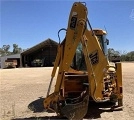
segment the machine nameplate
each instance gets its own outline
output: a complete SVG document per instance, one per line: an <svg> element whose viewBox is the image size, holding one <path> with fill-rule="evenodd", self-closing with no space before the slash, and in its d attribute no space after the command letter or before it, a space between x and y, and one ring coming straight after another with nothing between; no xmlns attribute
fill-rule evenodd
<svg viewBox="0 0 134 120"><path fill-rule="evenodd" d="M71 29L74 29L76 26L77 21L77 17L73 16L71 19L70 26Z"/></svg>
<svg viewBox="0 0 134 120"><path fill-rule="evenodd" d="M98 51L96 50L90 54L89 57L91 61L91 64L94 65L98 63L99 59L98 55Z"/></svg>

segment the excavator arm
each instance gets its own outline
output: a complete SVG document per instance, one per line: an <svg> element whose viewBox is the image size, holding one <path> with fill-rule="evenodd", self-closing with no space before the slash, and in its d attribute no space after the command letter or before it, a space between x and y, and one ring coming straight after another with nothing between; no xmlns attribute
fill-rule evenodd
<svg viewBox="0 0 134 120"><path fill-rule="evenodd" d="M56 99L55 103L56 102L57 102L59 98L59 94L62 83L63 77L66 71L67 72L69 70L71 63L75 53L77 47L79 42L80 42L81 38L83 35L86 28L87 13L87 9L84 4L78 3L74 3L69 17L69 21L66 35L65 39L59 47L57 57L55 63L54 70L53 70L54 72L56 68L59 62L60 62L59 67L59 71L57 77L56 84L54 92L50 95L48 95L44 102L45 109L46 107L47 109L50 105L50 103ZM53 78L53 75L52 76Z"/></svg>

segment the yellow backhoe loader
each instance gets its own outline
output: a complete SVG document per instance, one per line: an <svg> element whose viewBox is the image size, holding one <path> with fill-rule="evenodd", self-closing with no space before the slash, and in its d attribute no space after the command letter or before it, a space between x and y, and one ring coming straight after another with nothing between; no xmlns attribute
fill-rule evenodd
<svg viewBox="0 0 134 120"><path fill-rule="evenodd" d="M58 51L51 76L51 78L46 97L43 102L45 110L51 110L57 113L57 115L62 115L66 117L71 120L80 120L86 115L88 108L88 104L90 104L90 99L98 103L101 102L105 102L110 101L116 103L110 109L115 109L123 107L122 73L121 62L113 63L116 65L110 65L107 55L107 45L109 42L106 37L106 33L104 30L98 29L93 30L87 17L87 12L88 14L87 8L85 3L75 2L72 7L69 18L68 25L65 38L61 43L59 39ZM51 86L57 70L58 70L54 92L50 94ZM60 31L66 29L61 29Z"/></svg>

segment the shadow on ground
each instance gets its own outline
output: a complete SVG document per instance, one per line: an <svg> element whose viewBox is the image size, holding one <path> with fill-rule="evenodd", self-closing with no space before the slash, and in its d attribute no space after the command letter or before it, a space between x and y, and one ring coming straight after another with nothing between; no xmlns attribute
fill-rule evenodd
<svg viewBox="0 0 134 120"><path fill-rule="evenodd" d="M43 112L45 110L43 104L43 102L45 98L41 97L40 97L36 100L31 102L28 106L29 109L35 113L38 112Z"/></svg>
<svg viewBox="0 0 134 120"><path fill-rule="evenodd" d="M111 111L113 110L109 109L112 105L113 107L113 104L108 102L102 103L89 102L89 107L87 108L89 108L87 113L84 118L87 119L94 119L101 118L101 113L106 112L113 112ZM42 112L44 112L45 108L44 110L43 104L44 98L40 97L40 98L32 102L28 105L28 108L35 113ZM11 120L60 120L58 119L63 120L67 120L67 118L58 116L46 116L42 117L37 117L21 118L16 118ZM52 113L52 111L47 111L48 113Z"/></svg>
<svg viewBox="0 0 134 120"><path fill-rule="evenodd" d="M83 118L88 119L94 119L101 118L101 114L104 112L113 112L113 110L111 110L111 108L114 104L109 102L101 103L89 102L88 112L87 113L85 117Z"/></svg>

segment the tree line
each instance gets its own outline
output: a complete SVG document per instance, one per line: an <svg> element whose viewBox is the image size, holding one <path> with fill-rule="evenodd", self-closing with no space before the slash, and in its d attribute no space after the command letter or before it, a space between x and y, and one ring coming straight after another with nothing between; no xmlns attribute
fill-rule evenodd
<svg viewBox="0 0 134 120"><path fill-rule="evenodd" d="M120 61L134 61L134 51L127 52L125 51L121 52L123 51L117 51L112 48L109 48L108 51L108 57L111 62L113 58L114 57L118 59L120 59Z"/></svg>
<svg viewBox="0 0 134 120"><path fill-rule="evenodd" d="M112 49L114 48L109 48L108 51L108 57L111 62L113 58L113 57L119 59L121 60L119 61L134 61L134 51L127 52L125 51L121 52L123 51L119 51ZM13 44L13 51L9 51L10 47L10 45L3 45L1 49L0 47L0 56L10 55L14 54L18 54L24 51L23 49L16 44Z"/></svg>
<svg viewBox="0 0 134 120"><path fill-rule="evenodd" d="M23 51L25 50L21 50L23 49L16 44L13 44L13 51L9 51L10 49L10 45L3 45L1 49L0 47L0 56L10 55L14 54L18 54L22 52Z"/></svg>

